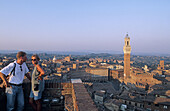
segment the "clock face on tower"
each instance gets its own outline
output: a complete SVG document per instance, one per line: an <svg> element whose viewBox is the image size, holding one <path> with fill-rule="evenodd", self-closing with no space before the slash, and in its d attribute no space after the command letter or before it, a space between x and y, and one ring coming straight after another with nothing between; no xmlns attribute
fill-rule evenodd
<svg viewBox="0 0 170 111"><path fill-rule="evenodd" d="M131 51L131 48L128 48L125 50L130 51Z"/></svg>

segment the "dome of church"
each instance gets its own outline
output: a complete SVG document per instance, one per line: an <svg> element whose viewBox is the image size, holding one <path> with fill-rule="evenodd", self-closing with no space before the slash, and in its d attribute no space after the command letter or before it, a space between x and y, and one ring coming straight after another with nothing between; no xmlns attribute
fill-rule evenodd
<svg viewBox="0 0 170 111"><path fill-rule="evenodd" d="M56 61L57 60L55 56L54 55L53 61Z"/></svg>

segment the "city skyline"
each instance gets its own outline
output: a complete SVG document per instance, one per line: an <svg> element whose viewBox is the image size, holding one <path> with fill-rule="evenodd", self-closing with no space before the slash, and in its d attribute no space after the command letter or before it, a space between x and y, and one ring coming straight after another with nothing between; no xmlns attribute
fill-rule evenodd
<svg viewBox="0 0 170 111"><path fill-rule="evenodd" d="M170 24L170 16L168 13L170 10L170 1L167 0L163 1L154 0L148 1L136 1L132 0L128 1L123 0L119 1L104 1L100 0L88 1L47 1L18 1L0 1L0 10L1 16L0 20L1 24L0 30L0 39L1 37L0 46L0 50L18 50L41 51L60 51L89 52L87 51L96 52L109 52L113 51L118 52L123 52L124 39L128 31L129 36L131 39L132 54L137 52L144 53L151 53L170 54L169 48L170 34L168 31Z"/></svg>

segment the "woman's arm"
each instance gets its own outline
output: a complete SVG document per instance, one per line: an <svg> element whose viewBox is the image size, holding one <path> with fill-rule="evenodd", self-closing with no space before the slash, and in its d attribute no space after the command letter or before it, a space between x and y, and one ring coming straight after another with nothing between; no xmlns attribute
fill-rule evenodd
<svg viewBox="0 0 170 111"><path fill-rule="evenodd" d="M37 69L40 73L39 77L37 78L40 80L42 80L42 75L46 74L45 73L43 69L41 68L39 64L37 64Z"/></svg>

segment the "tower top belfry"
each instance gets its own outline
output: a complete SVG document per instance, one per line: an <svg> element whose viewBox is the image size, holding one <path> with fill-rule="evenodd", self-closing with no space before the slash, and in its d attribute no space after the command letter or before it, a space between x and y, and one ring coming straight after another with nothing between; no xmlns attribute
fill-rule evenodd
<svg viewBox="0 0 170 111"><path fill-rule="evenodd" d="M130 55L131 51L130 40L130 36L129 38L128 34L127 33L125 37L124 41L125 39L125 44L123 48L124 54L127 53L129 53Z"/></svg>

